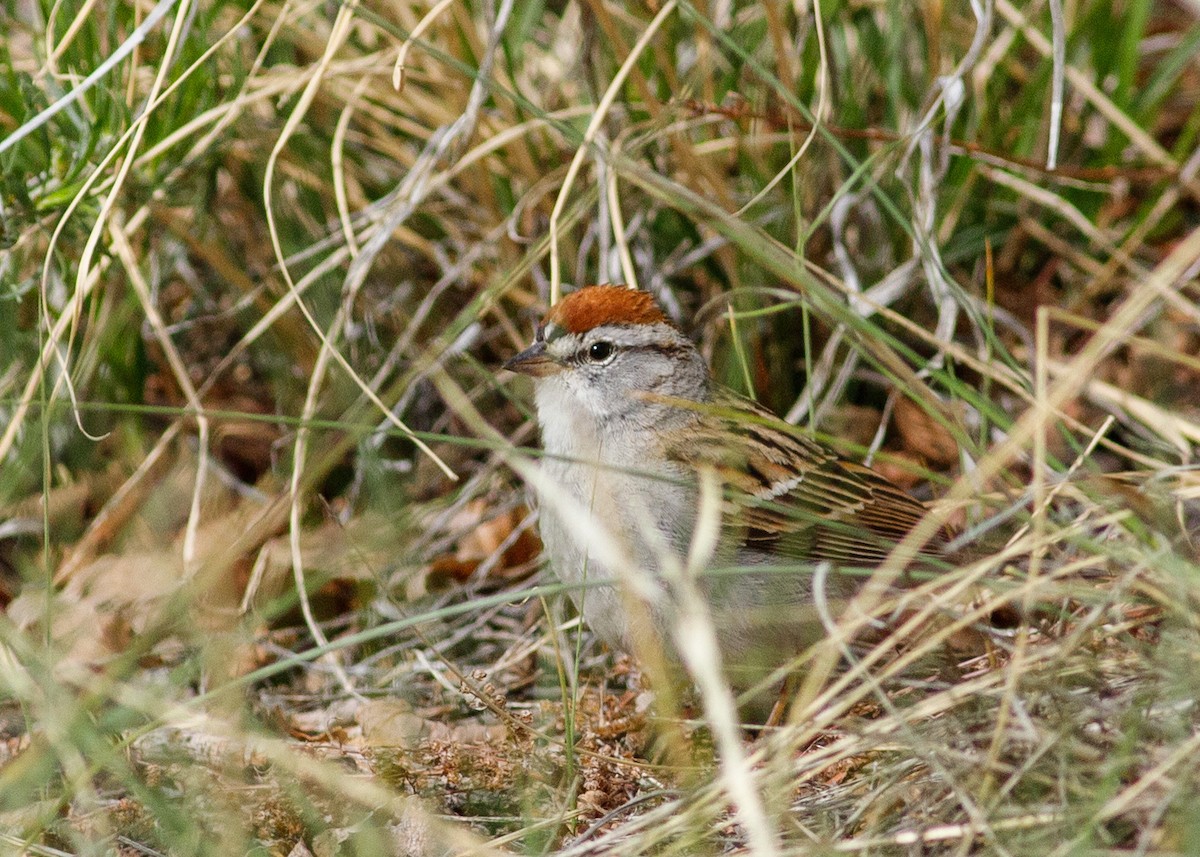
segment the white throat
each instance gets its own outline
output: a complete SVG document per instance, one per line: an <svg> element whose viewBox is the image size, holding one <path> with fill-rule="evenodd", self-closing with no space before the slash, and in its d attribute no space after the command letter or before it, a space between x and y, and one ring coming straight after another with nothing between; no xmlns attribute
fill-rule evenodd
<svg viewBox="0 0 1200 857"><path fill-rule="evenodd" d="M564 379L556 377L547 379L536 385L535 398L542 438L542 449L550 455L585 461L601 461L602 446L596 420L582 407L575 393L569 389Z"/></svg>

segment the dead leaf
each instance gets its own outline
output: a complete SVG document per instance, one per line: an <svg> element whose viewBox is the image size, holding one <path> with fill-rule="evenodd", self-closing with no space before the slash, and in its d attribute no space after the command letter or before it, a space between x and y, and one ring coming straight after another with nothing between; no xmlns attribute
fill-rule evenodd
<svg viewBox="0 0 1200 857"><path fill-rule="evenodd" d="M922 468L922 462L913 455L901 452L891 454L872 463L872 469L900 487L910 490L921 481L920 472Z"/></svg>
<svg viewBox="0 0 1200 857"><path fill-rule="evenodd" d="M466 582L485 564L489 563L487 577L504 583L532 573L532 565L542 549L540 541L527 522L529 511L523 504L491 516L492 506L485 498L479 498L466 505L449 523L449 531L466 531L455 546L454 552L435 557L419 576L410 582L408 597L413 599Z"/></svg>
<svg viewBox="0 0 1200 857"><path fill-rule="evenodd" d="M508 730L502 725L495 724L487 725L472 721L459 724L453 724L426 719L414 713L408 704L398 699L369 700L358 711L357 720L362 729L364 741L367 747L403 747L414 750L421 742L464 744L502 744L508 739Z"/></svg>
<svg viewBox="0 0 1200 857"><path fill-rule="evenodd" d="M958 445L949 431L922 407L907 397L897 397L892 419L903 441L904 449L914 452L932 466L942 469L952 467L957 463L959 455Z"/></svg>

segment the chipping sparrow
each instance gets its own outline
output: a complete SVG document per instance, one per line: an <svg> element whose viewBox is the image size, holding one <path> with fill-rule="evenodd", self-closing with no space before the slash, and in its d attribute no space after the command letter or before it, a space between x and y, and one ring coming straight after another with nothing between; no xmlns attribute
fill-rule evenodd
<svg viewBox="0 0 1200 857"><path fill-rule="evenodd" d="M847 461L763 409L714 382L698 349L666 316L647 293L620 286L591 286L574 291L549 311L531 346L505 363L505 368L533 377L545 476L591 517L583 521L545 490L540 499L540 529L551 567L566 583L617 577L589 549L584 527L597 527L617 541L638 572L661 578L665 555L684 561L698 521L698 472L709 467L724 484L724 513L713 565L753 566L736 573L706 575L700 581L733 682L742 686L813 641L820 628L810 607L813 596L811 568L783 574L778 567L822 560L860 567L878 564L924 515L925 506L870 468ZM636 636L628 608L617 586L572 590L573 599L591 628L610 645L631 652ZM846 575L830 575L825 595L836 601L855 591ZM667 608L657 601L648 617L663 629Z"/></svg>

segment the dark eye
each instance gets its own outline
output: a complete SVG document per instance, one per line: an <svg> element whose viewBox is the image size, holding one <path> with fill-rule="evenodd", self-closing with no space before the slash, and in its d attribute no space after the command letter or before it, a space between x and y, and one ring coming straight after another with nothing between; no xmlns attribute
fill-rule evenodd
<svg viewBox="0 0 1200 857"><path fill-rule="evenodd" d="M612 355L614 351L614 346L611 342L603 341L598 341L591 344L588 349L588 356L591 361L596 362L603 362L609 359Z"/></svg>

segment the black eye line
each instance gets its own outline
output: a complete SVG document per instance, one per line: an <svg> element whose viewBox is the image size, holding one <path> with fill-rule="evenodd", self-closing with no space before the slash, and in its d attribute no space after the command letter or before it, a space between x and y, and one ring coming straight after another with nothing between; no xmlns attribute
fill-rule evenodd
<svg viewBox="0 0 1200 857"><path fill-rule="evenodd" d="M670 357L674 359L687 350L677 345L658 343L632 344L626 344L619 347L607 340L601 340L577 351L573 359L576 364L595 364L609 361L618 351L622 353L637 352L651 352ZM601 362L590 357L589 353L591 345L600 344L601 342L609 344L612 348L612 353Z"/></svg>

